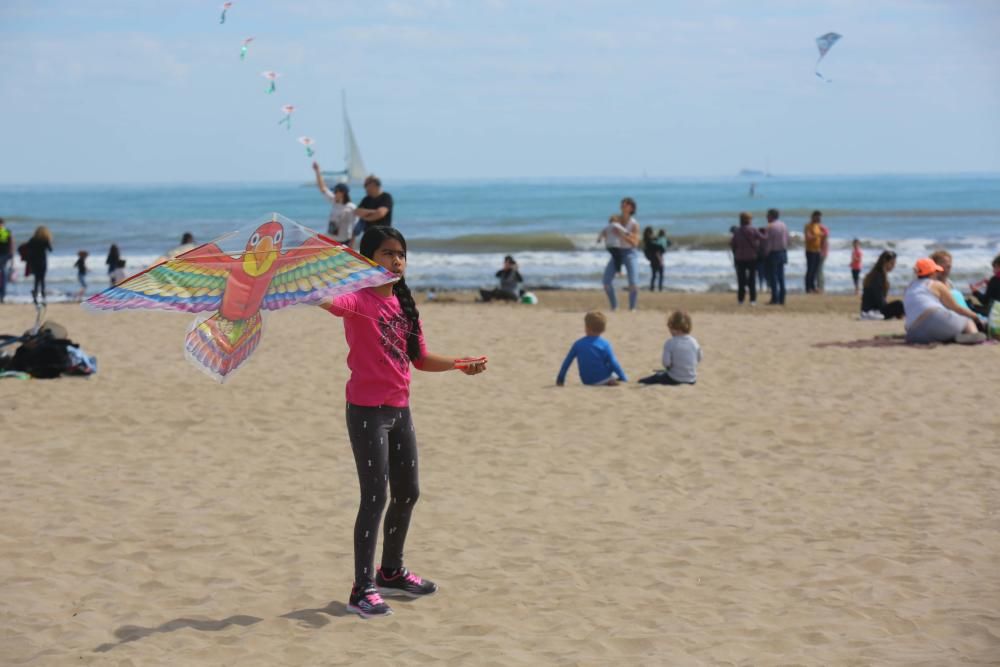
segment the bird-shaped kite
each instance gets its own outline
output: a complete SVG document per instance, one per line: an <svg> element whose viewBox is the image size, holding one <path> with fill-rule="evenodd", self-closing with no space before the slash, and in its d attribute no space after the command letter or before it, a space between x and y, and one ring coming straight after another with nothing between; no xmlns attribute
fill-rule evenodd
<svg viewBox="0 0 1000 667"><path fill-rule="evenodd" d="M222 383L246 360L258 345L262 329L262 309L275 310L300 304L314 304L326 298L392 282L396 276L345 246L274 213L266 222L234 232L159 263L88 299L83 306L94 310L163 309L194 313L211 313L196 320L188 330L184 345L188 359Z"/></svg>

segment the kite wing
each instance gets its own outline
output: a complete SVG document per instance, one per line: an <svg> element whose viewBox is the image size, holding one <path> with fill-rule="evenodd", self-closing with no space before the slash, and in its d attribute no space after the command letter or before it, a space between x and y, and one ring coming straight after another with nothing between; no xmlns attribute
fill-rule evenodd
<svg viewBox="0 0 1000 667"><path fill-rule="evenodd" d="M300 304L313 304L330 297L392 282L397 277L343 245L277 214L273 214L266 220L225 235L212 242L162 262L90 298L83 305L93 310L160 309L203 314L190 326L184 345L186 355L197 367L221 382L231 376L252 354L260 341L263 325L261 310L275 310Z"/></svg>
<svg viewBox="0 0 1000 667"><path fill-rule="evenodd" d="M88 299L83 305L92 310L159 309L196 313L219 309L230 269L224 263L213 258L226 257L214 242L194 249L175 258L166 260Z"/></svg>
<svg viewBox="0 0 1000 667"><path fill-rule="evenodd" d="M314 235L283 259L283 265L275 274L263 299L262 309L273 310L300 304L314 304L327 298L393 282L396 276L344 246L318 234Z"/></svg>
<svg viewBox="0 0 1000 667"><path fill-rule="evenodd" d="M820 54L816 64L817 69L815 73L820 78L828 82L831 80L825 78L818 70L819 64L832 47L841 39L842 35L834 32L830 32L821 36L816 39L816 43Z"/></svg>

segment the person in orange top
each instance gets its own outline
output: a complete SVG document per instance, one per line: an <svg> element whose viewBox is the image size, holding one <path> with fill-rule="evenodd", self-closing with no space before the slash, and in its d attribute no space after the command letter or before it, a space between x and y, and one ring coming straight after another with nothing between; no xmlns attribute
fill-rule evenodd
<svg viewBox="0 0 1000 667"><path fill-rule="evenodd" d="M822 212L814 211L811 216L810 222L805 225L804 231L807 269L805 277L805 293L818 293L817 282L817 277L822 256L822 250L827 233L821 222Z"/></svg>

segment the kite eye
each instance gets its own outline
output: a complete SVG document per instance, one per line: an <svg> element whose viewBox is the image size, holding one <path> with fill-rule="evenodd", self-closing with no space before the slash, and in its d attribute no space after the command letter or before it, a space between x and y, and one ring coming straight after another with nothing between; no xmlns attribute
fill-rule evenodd
<svg viewBox="0 0 1000 667"><path fill-rule="evenodd" d="M252 246L256 246L260 241L260 234L257 232L255 232L250 239L249 244Z"/></svg>
<svg viewBox="0 0 1000 667"><path fill-rule="evenodd" d="M277 245L281 243L283 236L283 231L280 230L275 233L273 238L274 240L274 244Z"/></svg>

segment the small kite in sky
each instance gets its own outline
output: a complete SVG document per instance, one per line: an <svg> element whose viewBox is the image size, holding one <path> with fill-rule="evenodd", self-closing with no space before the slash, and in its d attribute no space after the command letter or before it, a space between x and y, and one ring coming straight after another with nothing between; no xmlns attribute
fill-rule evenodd
<svg viewBox="0 0 1000 667"><path fill-rule="evenodd" d="M270 71L261 72L261 76L270 81L269 86L266 92L269 94L274 93L276 89L276 81L280 74L276 72Z"/></svg>
<svg viewBox="0 0 1000 667"><path fill-rule="evenodd" d="M816 39L816 43L820 54L816 64L816 76L829 83L831 80L824 77L818 70L819 64L832 47L841 39L842 35L834 32L830 32L821 36Z"/></svg>
<svg viewBox="0 0 1000 667"><path fill-rule="evenodd" d="M291 126L291 116L295 109L294 105L286 104L281 107L284 117L280 120L278 122L279 125L284 124L286 125L286 129L290 130Z"/></svg>
<svg viewBox="0 0 1000 667"><path fill-rule="evenodd" d="M393 282L398 277L347 247L275 213L262 223L256 223L161 262L88 299L83 305L90 310L155 309L201 314L189 327L184 344L187 359L222 383L249 358L259 343L263 326L262 310L277 310L300 304L315 304L327 298Z"/></svg>
<svg viewBox="0 0 1000 667"><path fill-rule="evenodd" d="M254 37L249 37L244 39L242 45L240 53L240 59L245 60L246 55L248 51L248 46L254 39Z"/></svg>
<svg viewBox="0 0 1000 667"><path fill-rule="evenodd" d="M307 157L313 157L315 151L313 150L314 140L307 136L303 136L298 138L299 143L305 146L306 150Z"/></svg>
<svg viewBox="0 0 1000 667"><path fill-rule="evenodd" d="M231 8L233 4L230 0L222 4L222 8L220 19L220 24L224 24L226 20L226 14L227 10Z"/></svg>

